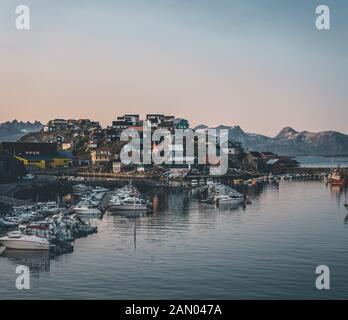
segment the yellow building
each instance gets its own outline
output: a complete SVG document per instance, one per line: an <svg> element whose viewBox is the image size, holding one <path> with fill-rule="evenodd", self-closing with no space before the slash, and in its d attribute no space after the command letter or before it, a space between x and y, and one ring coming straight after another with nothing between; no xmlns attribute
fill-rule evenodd
<svg viewBox="0 0 348 320"><path fill-rule="evenodd" d="M14 157L23 162L24 166L28 169L36 169L47 170L51 169L62 168L72 166L74 157L68 152L59 150L57 148L57 144L53 143L29 143L7 142L1 143L1 148L11 153Z"/></svg>
<svg viewBox="0 0 348 320"><path fill-rule="evenodd" d="M57 154L52 156L16 156L17 159L23 162L26 168L30 167L34 169L36 167L43 170L51 169L64 168L72 166L72 160L71 158L67 156Z"/></svg>

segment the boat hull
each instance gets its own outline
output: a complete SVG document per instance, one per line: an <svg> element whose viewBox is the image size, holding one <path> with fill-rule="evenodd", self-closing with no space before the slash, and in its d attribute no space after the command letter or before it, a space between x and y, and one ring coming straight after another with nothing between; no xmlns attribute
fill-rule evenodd
<svg viewBox="0 0 348 320"><path fill-rule="evenodd" d="M219 204L235 204L235 205L243 203L244 199L231 199L229 200L218 200Z"/></svg>
<svg viewBox="0 0 348 320"><path fill-rule="evenodd" d="M50 248L50 244L48 243L39 243L32 241L26 241L10 239L6 239L8 240L0 240L0 243L4 246L9 249L24 250L49 250Z"/></svg>
<svg viewBox="0 0 348 320"><path fill-rule="evenodd" d="M108 208L112 211L118 210L123 211L144 211L148 210L148 207L146 205L142 206L136 206L129 204L114 204L116 205L112 205Z"/></svg>
<svg viewBox="0 0 348 320"><path fill-rule="evenodd" d="M73 211L77 214L95 215L101 215L101 211L97 209L78 208L73 208Z"/></svg>
<svg viewBox="0 0 348 320"><path fill-rule="evenodd" d="M330 181L332 185L339 185L341 186L345 184L345 179L331 179Z"/></svg>

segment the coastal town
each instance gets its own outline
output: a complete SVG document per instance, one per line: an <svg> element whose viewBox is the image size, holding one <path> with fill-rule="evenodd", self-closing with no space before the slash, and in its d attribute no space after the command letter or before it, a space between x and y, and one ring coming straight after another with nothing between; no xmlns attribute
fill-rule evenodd
<svg viewBox="0 0 348 320"><path fill-rule="evenodd" d="M279 185L280 181L291 180L318 180L335 185L345 185L345 174L339 167L331 172L303 170L294 158L267 151L255 151L244 148L242 144L228 136L223 143L223 136L206 128L191 129L188 120L160 114L147 114L144 120L138 114L120 116L109 126L104 128L97 122L86 119L75 120L55 119L48 122L40 131L28 133L15 142L1 142L0 147L0 203L5 206L5 214L0 215L0 229L9 231L6 236L0 237L1 249L49 250L53 254L58 254L73 252L73 240L98 232L98 227L90 224L89 219L101 219L105 213L129 216L146 215L157 211L165 204L155 198L149 197L149 190L178 189L189 194L192 200L196 199L202 204L223 210L253 204L248 195L254 190L261 190L265 184L272 183ZM143 160L148 150L152 156L159 156L163 151L163 145L169 153L168 160L162 163L151 162L125 163L122 159L122 153L127 155L137 153ZM180 132L192 133L178 144L172 144L162 139L151 139L146 152L146 142L150 136L156 136L156 130L164 131L177 137ZM199 161L202 157L199 150L202 145L208 150L213 146L216 152L213 156L213 161L203 163ZM216 169L222 161L221 153L225 154L228 166L222 174L216 174ZM127 149L129 134L124 140L124 132L137 133L130 139L137 142L137 148ZM190 155L187 147L190 143L187 138L192 138L193 151ZM211 156L203 154L203 160Z"/></svg>
<svg viewBox="0 0 348 320"><path fill-rule="evenodd" d="M140 133L140 145L142 150L144 124L148 126L152 132L157 129L164 129L172 133L179 129L184 130L191 128L188 120L160 114L147 114L144 120L138 114L131 114L117 117L110 125L104 128L98 122L87 119L72 120L56 119L49 121L41 131L27 134L16 142L2 142L0 146L0 160L3 164L2 168L8 166L9 170L3 170L2 179L12 180L30 173L36 174L51 173L62 175L84 175L102 174L117 177L145 177L164 180L185 178L185 176L210 176L209 165L202 165L197 162L198 155L196 151L193 157L185 157L185 144L170 148L172 161L162 165L137 163L124 164L120 158L120 152L126 143L120 139L122 132L127 129L134 130ZM290 157L277 155L266 150L262 152L244 149L241 142L228 138L228 170L224 175L239 178L272 172L284 172L297 167L298 163ZM151 152L156 152L158 143L151 144ZM181 151L181 156L176 155Z"/></svg>

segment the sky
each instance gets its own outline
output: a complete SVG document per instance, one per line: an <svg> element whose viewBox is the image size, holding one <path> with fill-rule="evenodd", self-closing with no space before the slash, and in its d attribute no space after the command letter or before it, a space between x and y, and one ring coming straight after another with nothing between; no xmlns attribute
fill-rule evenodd
<svg viewBox="0 0 348 320"><path fill-rule="evenodd" d="M165 0L0 0L0 122L14 119L46 122L53 118L90 118L100 122L105 126L118 116L127 113L164 113L188 119L192 125L240 125L244 130L274 136L285 126L311 131L335 130L347 133L348 101L348 2L344 0ZM31 28L28 32L15 29L15 9L18 4L27 4L31 11ZM315 26L315 8L321 4L329 5L331 14L331 29L319 31Z"/></svg>

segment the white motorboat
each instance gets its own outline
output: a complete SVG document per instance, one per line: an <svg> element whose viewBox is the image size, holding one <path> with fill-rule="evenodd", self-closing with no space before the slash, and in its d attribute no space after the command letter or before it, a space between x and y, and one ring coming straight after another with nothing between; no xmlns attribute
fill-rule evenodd
<svg viewBox="0 0 348 320"><path fill-rule="evenodd" d="M22 213L17 215L17 218L18 216L20 222L22 223L23 222L29 222L35 218L36 217L34 213L33 212L29 213L30 212L26 213Z"/></svg>
<svg viewBox="0 0 348 320"><path fill-rule="evenodd" d="M74 193L81 193L89 191L91 191L91 187L88 186L83 184L77 184L79 185L75 185L71 188L73 188Z"/></svg>
<svg viewBox="0 0 348 320"><path fill-rule="evenodd" d="M218 202L220 204L231 204L233 203L232 198L231 198L227 195L220 195L216 196L216 202Z"/></svg>
<svg viewBox="0 0 348 320"><path fill-rule="evenodd" d="M5 218L0 217L0 228L10 228L15 227L19 224L15 222L7 219Z"/></svg>
<svg viewBox="0 0 348 320"><path fill-rule="evenodd" d="M124 210L141 211L145 211L149 209L149 208L148 204L144 201L138 198L134 197L128 197L124 199L122 199L116 200L116 199L112 202L110 204L109 209L112 210Z"/></svg>
<svg viewBox="0 0 348 320"><path fill-rule="evenodd" d="M235 205L243 203L245 200L245 196L229 186L219 183L215 183L208 186L207 189L208 192L207 197L204 201L204 202L209 203L213 203L215 202L219 204L233 204Z"/></svg>
<svg viewBox="0 0 348 320"><path fill-rule="evenodd" d="M233 204L239 204L245 201L245 199L244 195L240 193L235 190L233 190L229 193L229 197L231 198Z"/></svg>
<svg viewBox="0 0 348 320"><path fill-rule="evenodd" d="M152 209L152 204L150 200L142 195L136 188L131 185L128 185L120 189L116 190L111 194L109 195L108 200L108 211L127 211L129 212L134 211L138 211L143 212L148 211Z"/></svg>
<svg viewBox="0 0 348 320"><path fill-rule="evenodd" d="M105 193L109 191L109 189L107 188L105 188L97 186L97 187L92 190L92 192L96 192L98 193L102 192L100 193Z"/></svg>
<svg viewBox="0 0 348 320"><path fill-rule="evenodd" d="M34 235L25 235L17 233L17 234L12 233L4 237L0 238L0 243L4 246L9 249L28 250L49 250L50 248L50 244L48 240Z"/></svg>
<svg viewBox="0 0 348 320"><path fill-rule="evenodd" d="M81 205L83 206L78 206L72 207L72 209L75 213L79 214L96 215L100 215L102 214L100 210L99 209L91 208Z"/></svg>
<svg viewBox="0 0 348 320"><path fill-rule="evenodd" d="M224 204L231 204L236 205L241 204L244 200L244 198L239 198L239 197L234 198L229 195L220 195L216 197L216 201L219 205Z"/></svg>

